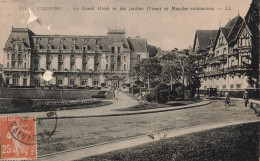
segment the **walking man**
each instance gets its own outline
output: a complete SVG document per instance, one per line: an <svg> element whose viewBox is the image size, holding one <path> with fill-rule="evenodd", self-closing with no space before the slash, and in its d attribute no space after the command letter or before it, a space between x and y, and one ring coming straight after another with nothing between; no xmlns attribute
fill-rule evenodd
<svg viewBox="0 0 260 161"><path fill-rule="evenodd" d="M228 90L226 90L225 93L225 105L228 106L226 105L230 106L230 95Z"/></svg>
<svg viewBox="0 0 260 161"><path fill-rule="evenodd" d="M245 102L245 106L246 108L249 102L249 93L246 89L244 92L243 98Z"/></svg>

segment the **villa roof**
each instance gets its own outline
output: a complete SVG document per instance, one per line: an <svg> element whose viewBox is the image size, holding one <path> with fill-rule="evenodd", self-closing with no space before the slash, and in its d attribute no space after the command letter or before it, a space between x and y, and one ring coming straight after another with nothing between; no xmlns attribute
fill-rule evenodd
<svg viewBox="0 0 260 161"><path fill-rule="evenodd" d="M132 51L145 52L147 51L147 43L146 39L141 38L137 37L135 38L129 38L127 39L128 41L129 46Z"/></svg>
<svg viewBox="0 0 260 161"><path fill-rule="evenodd" d="M210 45L210 41L211 39L214 43L218 30L197 30L195 36L194 45L193 50L195 47L196 37L198 40L200 49L204 50L208 48L207 47Z"/></svg>

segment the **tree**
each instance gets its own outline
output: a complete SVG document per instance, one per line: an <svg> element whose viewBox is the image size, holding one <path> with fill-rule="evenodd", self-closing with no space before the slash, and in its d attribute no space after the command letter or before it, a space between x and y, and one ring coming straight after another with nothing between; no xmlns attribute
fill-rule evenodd
<svg viewBox="0 0 260 161"><path fill-rule="evenodd" d="M185 79L187 84L188 85L192 83L194 78L197 77L198 73L196 71L198 67L198 65L196 63L196 55L195 55L188 50L181 51L175 50L176 56L176 62L179 66L181 72L182 82L182 86L183 94L182 99L184 99L184 85Z"/></svg>
<svg viewBox="0 0 260 161"><path fill-rule="evenodd" d="M158 53L158 51L156 47L151 45L147 45L147 49L149 53L149 57L153 57L157 55L156 54Z"/></svg>
<svg viewBox="0 0 260 161"><path fill-rule="evenodd" d="M137 61L134 66L133 69L134 67L133 75L136 75L137 76L137 80L141 79L140 78L141 72L141 61Z"/></svg>
<svg viewBox="0 0 260 161"><path fill-rule="evenodd" d="M181 77L180 78L180 73L181 71L177 62L175 61L176 57L176 56L171 53L172 54L168 54L162 57L163 70L162 75L164 81L169 81L171 86L171 90L173 90L173 82L176 83L178 82Z"/></svg>
<svg viewBox="0 0 260 161"><path fill-rule="evenodd" d="M162 70L162 65L161 67L159 60L155 58L151 58L147 59L143 59L140 63L135 64L134 69L138 76L139 74L143 79L148 81L148 89L150 89L150 80L152 80L159 76Z"/></svg>
<svg viewBox="0 0 260 161"><path fill-rule="evenodd" d="M155 91L155 97L157 102L159 103L163 103L163 104L167 103L168 99L169 93L170 92L168 86L166 84L162 83L160 83L160 84L156 86Z"/></svg>

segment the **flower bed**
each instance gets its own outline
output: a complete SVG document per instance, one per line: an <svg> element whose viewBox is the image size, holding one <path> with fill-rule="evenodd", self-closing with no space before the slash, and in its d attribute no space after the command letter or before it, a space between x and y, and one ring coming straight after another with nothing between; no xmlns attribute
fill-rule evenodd
<svg viewBox="0 0 260 161"><path fill-rule="evenodd" d="M101 101L102 100L94 99L84 99L80 100L61 100L51 101L41 102L39 106L41 107L39 108L45 108L56 107L60 107L75 106L86 105L100 103Z"/></svg>

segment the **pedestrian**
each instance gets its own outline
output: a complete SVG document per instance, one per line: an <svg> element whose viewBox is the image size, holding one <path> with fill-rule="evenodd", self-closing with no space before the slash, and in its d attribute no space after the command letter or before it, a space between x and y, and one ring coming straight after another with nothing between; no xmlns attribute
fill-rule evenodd
<svg viewBox="0 0 260 161"><path fill-rule="evenodd" d="M115 96L115 100L118 100L119 91L118 88L115 88L115 92L114 90Z"/></svg>
<svg viewBox="0 0 260 161"><path fill-rule="evenodd" d="M230 106L230 95L228 90L226 90L225 93L225 105L228 106L226 105Z"/></svg>
<svg viewBox="0 0 260 161"><path fill-rule="evenodd" d="M112 87L112 90L113 100L115 100L115 87Z"/></svg>
<svg viewBox="0 0 260 161"><path fill-rule="evenodd" d="M245 102L245 106L246 108L249 102L249 92L246 90L245 89L243 96L243 98Z"/></svg>

